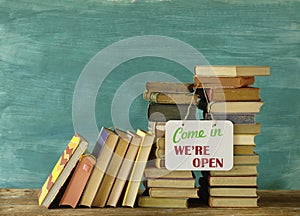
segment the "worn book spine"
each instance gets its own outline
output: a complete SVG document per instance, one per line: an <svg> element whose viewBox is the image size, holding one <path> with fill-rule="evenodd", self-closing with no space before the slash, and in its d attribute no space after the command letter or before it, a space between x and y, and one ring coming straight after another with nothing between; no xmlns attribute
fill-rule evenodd
<svg viewBox="0 0 300 216"><path fill-rule="evenodd" d="M256 113L231 113L227 114L221 113L206 113L208 112L204 113L204 119L209 120L215 119L216 120L227 120L231 121L234 125L237 124L255 124Z"/></svg>

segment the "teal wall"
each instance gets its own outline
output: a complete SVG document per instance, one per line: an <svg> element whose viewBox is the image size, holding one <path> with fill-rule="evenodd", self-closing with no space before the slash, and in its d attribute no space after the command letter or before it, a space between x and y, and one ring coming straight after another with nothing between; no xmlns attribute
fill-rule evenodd
<svg viewBox="0 0 300 216"><path fill-rule="evenodd" d="M117 41L130 37L146 35L159 35L172 37L186 42L201 52L212 65L270 65L272 77L257 77L255 85L261 88L261 97L266 102L256 120L262 124L262 133L255 140L257 144L256 150L260 155L259 176L258 183L260 189L300 189L300 155L299 128L300 104L299 100L300 36L300 2L279 0L273 1L228 1L224 0L216 1L161 1L157 0L141 1L73 1L26 1L0 0L0 136L1 140L0 151L0 187L26 187L39 188L45 179L74 132L72 120L72 99L76 82L81 72L90 59L102 49ZM113 126L110 114L110 104L117 88L129 77L144 71L163 71L173 75L183 82L192 82L192 75L188 70L173 62L157 58L150 57L131 60L117 67L105 80L98 93L95 112L98 126ZM132 104L130 114L131 123L136 128L146 128L146 104L140 95Z"/></svg>

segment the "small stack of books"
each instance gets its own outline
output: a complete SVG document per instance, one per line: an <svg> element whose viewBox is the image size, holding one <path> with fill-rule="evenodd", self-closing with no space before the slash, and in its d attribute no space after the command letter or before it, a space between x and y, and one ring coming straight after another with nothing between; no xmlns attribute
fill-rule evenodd
<svg viewBox="0 0 300 216"><path fill-rule="evenodd" d="M147 166L144 173L145 179L144 183L146 187L146 191L139 199L138 206L145 207L185 208L188 208L188 198L198 198L198 188L195 187L195 180L192 171L170 171L165 168L165 125L168 120L180 120L185 118L190 119L196 119L197 102L198 96L191 93L193 90L193 84L151 82L147 82L144 94L144 99L149 101L148 114L148 128L155 136L156 143L152 148ZM192 104L189 111L187 115L189 104Z"/></svg>
<svg viewBox="0 0 300 216"><path fill-rule="evenodd" d="M199 181L202 187L208 189L209 198L208 202L211 207L257 207L257 195L256 191L257 185L257 166L259 163L259 157L254 151L255 144L254 139L256 135L260 133L260 124L255 122L255 117L263 104L259 94L259 88L251 87L255 80L255 76L265 76L270 75L270 68L259 66L195 66L194 87L199 88L197 91L200 95L200 99L198 107L203 110L204 119L209 120L213 119L218 120L230 120L234 125L234 167L229 171L218 171L202 172L203 177Z"/></svg>
<svg viewBox="0 0 300 216"><path fill-rule="evenodd" d="M122 131L118 129L112 130L102 127L96 144L91 155L83 155L89 143L84 138L76 133L55 166L43 186L38 196L39 204L48 208L64 205L70 206L74 208L79 205L90 207L94 206L97 207L111 206L116 207L117 205L134 207L147 161L153 144L154 138L153 134L137 129L137 133Z"/></svg>

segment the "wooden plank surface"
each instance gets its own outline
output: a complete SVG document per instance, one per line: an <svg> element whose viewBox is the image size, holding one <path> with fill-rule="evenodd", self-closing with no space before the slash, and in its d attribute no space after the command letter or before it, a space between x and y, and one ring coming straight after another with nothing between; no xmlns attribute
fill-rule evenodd
<svg viewBox="0 0 300 216"><path fill-rule="evenodd" d="M269 191L265 190L257 191L260 197L259 202L259 208L211 208L207 206L201 205L187 209L171 209L149 208L125 208L121 207L117 208L80 208L74 209L68 208L52 209L50 210L37 205L37 194L38 190L34 189L0 189L0 215L19 215L17 216L26 215L124 215L170 215L179 214L194 215L269 215L300 215L300 190L293 190L289 191L287 190Z"/></svg>

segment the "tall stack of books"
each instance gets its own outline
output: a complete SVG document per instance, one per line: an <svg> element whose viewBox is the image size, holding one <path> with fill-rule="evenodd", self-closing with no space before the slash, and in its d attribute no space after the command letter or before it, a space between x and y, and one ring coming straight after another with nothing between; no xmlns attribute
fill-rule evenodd
<svg viewBox="0 0 300 216"><path fill-rule="evenodd" d="M38 196L39 204L48 208L64 205L70 206L74 208L79 205L88 207L123 206L134 207L147 161L154 141L154 136L147 132L138 129L136 133L130 131L126 132L118 129L112 130L102 127L97 142L94 147L92 154L84 154L87 147L88 143L84 138L77 134L75 134L56 164L41 190Z"/></svg>
<svg viewBox="0 0 300 216"><path fill-rule="evenodd" d="M139 199L138 206L145 207L188 208L188 198L198 198L198 188L195 187L195 178L192 171L170 171L165 168L165 125L167 121L172 120L192 119L196 119L196 115L198 95L192 94L193 88L193 84L152 82L147 82L144 94L144 99L149 101L148 112L148 129L154 134L156 142L153 146L150 155L144 174L145 180L146 192Z"/></svg>
<svg viewBox="0 0 300 216"><path fill-rule="evenodd" d="M234 125L234 163L233 168L229 171L218 171L202 172L203 177L199 181L201 187L206 188L209 196L208 202L211 207L257 207L257 166L259 163L259 156L255 153L254 149L256 145L254 141L255 136L260 133L260 124L255 121L255 117L263 104L259 94L260 89L250 86L254 84L255 76L266 76L270 75L270 68L257 66L195 66L194 87L199 88L197 91L200 95L200 100L197 106L203 110L203 115L204 119L209 120L213 119L218 120L230 120Z"/></svg>

